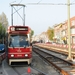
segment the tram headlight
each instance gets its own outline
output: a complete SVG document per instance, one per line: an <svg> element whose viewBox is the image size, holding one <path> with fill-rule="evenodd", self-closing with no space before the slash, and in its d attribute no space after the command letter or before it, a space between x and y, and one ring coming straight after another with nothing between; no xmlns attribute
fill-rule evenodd
<svg viewBox="0 0 75 75"><path fill-rule="evenodd" d="M25 54L25 57L28 57L28 54Z"/></svg>
<svg viewBox="0 0 75 75"><path fill-rule="evenodd" d="M11 31L15 31L15 28L13 27L12 26Z"/></svg>
<svg viewBox="0 0 75 75"><path fill-rule="evenodd" d="M12 55L11 53L11 57L14 57L13 53Z"/></svg>

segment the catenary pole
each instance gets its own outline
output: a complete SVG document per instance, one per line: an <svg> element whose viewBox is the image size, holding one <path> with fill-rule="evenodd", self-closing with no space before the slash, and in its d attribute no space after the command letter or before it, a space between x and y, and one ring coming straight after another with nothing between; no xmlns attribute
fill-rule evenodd
<svg viewBox="0 0 75 75"><path fill-rule="evenodd" d="M68 5L67 3L68 13L68 55L67 59L70 60L72 60L71 55L71 36L70 23L70 0L67 0Z"/></svg>

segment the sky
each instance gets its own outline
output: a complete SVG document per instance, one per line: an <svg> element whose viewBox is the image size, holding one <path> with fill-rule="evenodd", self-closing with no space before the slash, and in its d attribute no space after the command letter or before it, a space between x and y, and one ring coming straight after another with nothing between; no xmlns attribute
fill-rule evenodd
<svg viewBox="0 0 75 75"><path fill-rule="evenodd" d="M34 35L38 35L42 33L43 32L47 31L48 27L52 27L56 24L62 23L63 22L68 19L68 12L67 5L57 5L60 4L67 4L67 1L69 0L0 0L1 1L0 4L0 15L3 11L6 15L10 26L11 26L11 8L10 4L13 4L11 3L15 4L19 3L24 4L26 5L25 10L25 25L28 26L33 30L34 30ZM14 21L14 26L15 24L17 25L21 25L23 24L21 19L17 14L16 12L14 15L14 19L13 17ZM71 17L75 16L75 4L74 5L70 5L70 17ZM40 4L36 5L29 5L26 3L51 3L54 5L38 5ZM22 16L23 16L22 11L24 10L20 9L22 10L19 10L19 12L21 15ZM70 3L75 3L75 1L75 0L70 0ZM19 7L14 7L17 9L19 9ZM15 13L15 10L14 11Z"/></svg>

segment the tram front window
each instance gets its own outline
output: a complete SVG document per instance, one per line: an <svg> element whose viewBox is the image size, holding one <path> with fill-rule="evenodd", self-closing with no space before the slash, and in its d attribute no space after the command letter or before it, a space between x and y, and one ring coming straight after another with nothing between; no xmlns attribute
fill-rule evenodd
<svg viewBox="0 0 75 75"><path fill-rule="evenodd" d="M9 46L12 47L24 47L29 46L29 42L27 40L27 35L11 35L9 42Z"/></svg>

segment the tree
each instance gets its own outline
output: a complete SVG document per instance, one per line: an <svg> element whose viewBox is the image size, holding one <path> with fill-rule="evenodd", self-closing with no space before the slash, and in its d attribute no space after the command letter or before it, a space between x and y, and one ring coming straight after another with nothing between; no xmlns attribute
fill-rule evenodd
<svg viewBox="0 0 75 75"><path fill-rule="evenodd" d="M32 37L34 34L34 32L31 28L30 37L30 42L32 42Z"/></svg>
<svg viewBox="0 0 75 75"><path fill-rule="evenodd" d="M5 29L7 30L8 26L8 20L4 12L2 12L2 14L0 16L0 22Z"/></svg>
<svg viewBox="0 0 75 75"><path fill-rule="evenodd" d="M0 22L0 39L2 35L2 24Z"/></svg>
<svg viewBox="0 0 75 75"><path fill-rule="evenodd" d="M5 29L0 22L0 38L5 37L6 30Z"/></svg>
<svg viewBox="0 0 75 75"><path fill-rule="evenodd" d="M2 37L5 37L6 33L6 30L3 26L2 28Z"/></svg>
<svg viewBox="0 0 75 75"><path fill-rule="evenodd" d="M32 38L33 34L34 36L34 31L32 29L30 34Z"/></svg>
<svg viewBox="0 0 75 75"><path fill-rule="evenodd" d="M0 42L3 43L4 42L5 34L6 36L6 31L8 27L8 21L4 12L2 12L2 14L0 16Z"/></svg>
<svg viewBox="0 0 75 75"><path fill-rule="evenodd" d="M0 22L0 43L4 43L4 39L6 34L6 30L2 25Z"/></svg>
<svg viewBox="0 0 75 75"><path fill-rule="evenodd" d="M54 35L54 31L50 26L47 31L47 33L49 40L53 40Z"/></svg>

